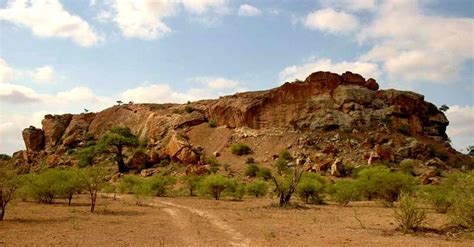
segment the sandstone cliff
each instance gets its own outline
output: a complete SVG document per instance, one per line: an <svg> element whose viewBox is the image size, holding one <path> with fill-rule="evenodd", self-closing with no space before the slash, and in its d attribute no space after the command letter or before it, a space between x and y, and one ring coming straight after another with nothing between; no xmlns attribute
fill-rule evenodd
<svg viewBox="0 0 474 247"><path fill-rule="evenodd" d="M128 104L112 107L97 113L54 115L46 115L42 123L42 130L31 127L24 130L23 135L27 151L18 153L16 157L45 157L49 155L66 156L54 162L65 162L67 151L81 148L90 139L97 139L114 125L128 126L140 139L147 141L147 151L152 160L159 161L160 157L167 156L187 164L205 164L201 156L209 156L216 152L222 153L220 160L227 163L244 163L228 153L229 145L238 141L248 143L254 150L254 156L260 163L271 163L271 156L281 149L286 148L310 158L312 166L319 167L338 158L347 164L358 165L370 163L375 159L388 162L398 162L405 158L412 158L424 162L437 158L443 166L472 165L472 160L451 148L447 142L446 127L449 123L444 114L434 105L425 101L423 96L416 93L396 90L379 90L379 86L374 79L366 79L359 75L349 72L340 75L328 72L315 72L307 77L305 81L288 82L279 87L265 91L241 93L212 100L204 100L183 105L171 104ZM215 121L219 127L211 128L204 124L210 120ZM28 158L29 163L36 162L39 158Z"/></svg>

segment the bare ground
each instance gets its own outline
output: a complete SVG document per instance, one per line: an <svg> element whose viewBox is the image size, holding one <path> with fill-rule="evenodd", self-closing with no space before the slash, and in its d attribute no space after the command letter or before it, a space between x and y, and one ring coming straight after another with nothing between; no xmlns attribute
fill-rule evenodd
<svg viewBox="0 0 474 247"><path fill-rule="evenodd" d="M340 207L336 205L311 206L295 209L280 209L271 205L276 201L268 198L263 199L247 198L244 202L221 201L199 198L156 198L145 201L145 206L137 206L134 197L126 197L115 200L111 198L100 198L100 205L95 215L88 212L87 197L81 196L70 208L63 202L49 205L26 202L14 202L7 212L7 219L0 223L0 245L79 245L122 246L126 245L167 246L474 246L474 241L467 238L431 232L419 233L414 235L397 232L392 209L383 207L374 202L362 202L349 207ZM430 227L440 229L447 221L447 217L430 211Z"/></svg>

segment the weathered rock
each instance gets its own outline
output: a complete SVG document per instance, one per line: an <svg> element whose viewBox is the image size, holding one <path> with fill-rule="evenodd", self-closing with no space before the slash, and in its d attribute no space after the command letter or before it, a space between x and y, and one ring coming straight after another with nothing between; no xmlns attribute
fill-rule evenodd
<svg viewBox="0 0 474 247"><path fill-rule="evenodd" d="M81 113L83 114L73 115L62 137L64 146L72 146L80 143L85 141L89 126L94 119L97 113Z"/></svg>
<svg viewBox="0 0 474 247"><path fill-rule="evenodd" d="M45 139L45 147L48 148L54 147L60 140L64 132L68 126L72 118L73 114L55 115L49 115L48 113L42 121L42 123Z"/></svg>
<svg viewBox="0 0 474 247"><path fill-rule="evenodd" d="M144 169L140 171L140 175L143 177L148 177L153 175L159 172L160 171L156 168L151 168L147 169Z"/></svg>
<svg viewBox="0 0 474 247"><path fill-rule="evenodd" d="M129 160L127 164L127 167L130 169L135 170L139 170L145 167L149 164L150 164L150 159L148 155L141 151L136 151Z"/></svg>
<svg viewBox="0 0 474 247"><path fill-rule="evenodd" d="M46 161L48 167L54 167L58 166L60 158L60 156L56 154L52 154L50 155L49 155Z"/></svg>
<svg viewBox="0 0 474 247"><path fill-rule="evenodd" d="M22 134L23 138L27 151L40 151L44 149L44 134L43 130L33 127L35 126L30 126L30 127L23 130Z"/></svg>
<svg viewBox="0 0 474 247"><path fill-rule="evenodd" d="M176 135L173 135L168 144L166 148L166 152L169 156L170 158L174 160L179 161L185 164L197 164L200 158L199 155L195 153L190 145L187 141L175 134Z"/></svg>
<svg viewBox="0 0 474 247"><path fill-rule="evenodd" d="M337 158L333 163L331 166L331 172L330 172L332 176L339 177L342 175L343 166L342 162L340 158Z"/></svg>
<svg viewBox="0 0 474 247"><path fill-rule="evenodd" d="M221 155L220 152L216 151L213 153L214 158L215 157L219 157Z"/></svg>
<svg viewBox="0 0 474 247"><path fill-rule="evenodd" d="M437 184L435 183L439 180L440 172L437 170L433 169L427 171L420 176L420 179L423 185L432 184Z"/></svg>
<svg viewBox="0 0 474 247"><path fill-rule="evenodd" d="M434 158L429 160L424 163L424 166L429 167L444 168L446 165L447 164L440 159L436 157Z"/></svg>

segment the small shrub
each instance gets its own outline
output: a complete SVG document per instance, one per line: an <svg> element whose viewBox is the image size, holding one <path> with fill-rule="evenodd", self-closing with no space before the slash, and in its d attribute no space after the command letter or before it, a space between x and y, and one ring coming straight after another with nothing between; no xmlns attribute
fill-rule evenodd
<svg viewBox="0 0 474 247"><path fill-rule="evenodd" d="M231 197L232 195L233 200L240 201L242 200L246 192L246 185L235 180L229 180L228 186L226 187L226 191Z"/></svg>
<svg viewBox="0 0 474 247"><path fill-rule="evenodd" d="M248 194L251 195L252 195L258 198L258 197L265 196L268 190L268 186L266 182L261 180L256 180L256 181L249 183L246 188Z"/></svg>
<svg viewBox="0 0 474 247"><path fill-rule="evenodd" d="M358 200L360 196L356 181L350 180L340 180L338 181L337 181L330 187L329 192L331 194L331 198L339 204L344 206L348 205L351 201Z"/></svg>
<svg viewBox="0 0 474 247"><path fill-rule="evenodd" d="M401 230L404 232L416 231L419 227L423 225L427 218L427 215L425 211L416 207L416 203L415 198L407 194L402 193L399 198L397 206L395 210L395 217L397 221L400 225Z"/></svg>
<svg viewBox="0 0 474 247"><path fill-rule="evenodd" d="M260 168L257 174L257 177L262 179L266 181L267 181L272 178L272 174L270 169L266 167L260 167Z"/></svg>
<svg viewBox="0 0 474 247"><path fill-rule="evenodd" d="M452 195L452 205L448 211L448 215L449 215L453 223L454 223L469 229L472 231L474 230L474 171L470 171L469 173L455 173L450 176L447 180L445 186L454 185L451 187Z"/></svg>
<svg viewBox="0 0 474 247"><path fill-rule="evenodd" d="M189 192L189 196L194 196L194 192L198 189L200 181L202 180L202 177L200 176L189 174L191 175L186 175L186 176L182 178L182 182L184 183L186 187Z"/></svg>
<svg viewBox="0 0 474 247"><path fill-rule="evenodd" d="M165 176L159 174L153 176L146 182L150 188L150 189L155 196L165 196L176 182L176 181L175 177Z"/></svg>
<svg viewBox="0 0 474 247"><path fill-rule="evenodd" d="M202 180L202 181L199 189L201 194L205 195L209 195L213 197L215 200L219 200L221 197L222 193L225 189L229 187L231 182L228 178L223 176L224 175L210 175L206 177Z"/></svg>
<svg viewBox="0 0 474 247"><path fill-rule="evenodd" d="M258 165L256 164L248 164L245 170L245 176L251 177L252 178L256 177L260 169Z"/></svg>
<svg viewBox="0 0 474 247"><path fill-rule="evenodd" d="M415 174L414 170L415 164L414 166L414 161L411 159L405 159L399 164L399 168L400 172L404 173L405 174L413 175Z"/></svg>
<svg viewBox="0 0 474 247"><path fill-rule="evenodd" d="M185 107L185 112L190 113L191 113L196 110L192 107L193 106L187 105Z"/></svg>
<svg viewBox="0 0 474 247"><path fill-rule="evenodd" d="M317 204L321 204L323 200L322 201L321 193L324 188L324 181L321 177L316 174L312 173L304 173L299 184L296 187L296 193L306 204L310 203Z"/></svg>
<svg viewBox="0 0 474 247"><path fill-rule="evenodd" d="M143 179L139 177L134 175L125 175L125 176L121 178L118 184L117 188L119 193L126 193L131 194L135 191L135 187L137 186L141 186L142 180Z"/></svg>
<svg viewBox="0 0 474 247"><path fill-rule="evenodd" d="M214 119L210 119L208 122L208 126L212 128L218 127L217 126L217 121Z"/></svg>
<svg viewBox="0 0 474 247"><path fill-rule="evenodd" d="M245 155L247 155L251 153L251 149L248 145L241 143L236 143L231 146L231 152L236 155L240 156Z"/></svg>

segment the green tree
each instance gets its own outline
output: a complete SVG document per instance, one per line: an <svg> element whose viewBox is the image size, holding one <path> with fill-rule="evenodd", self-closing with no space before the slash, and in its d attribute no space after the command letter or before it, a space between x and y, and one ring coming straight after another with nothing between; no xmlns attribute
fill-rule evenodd
<svg viewBox="0 0 474 247"><path fill-rule="evenodd" d="M314 173L303 173L300 183L297 185L296 190L297 195L303 200L304 200L306 204L310 203L318 204L322 203L321 191L323 191L325 182L323 178L318 175Z"/></svg>
<svg viewBox="0 0 474 247"><path fill-rule="evenodd" d="M251 163L249 164L248 164L246 168L244 173L246 177L247 176L252 178L256 177L260 169L261 168L257 165L259 164Z"/></svg>
<svg viewBox="0 0 474 247"><path fill-rule="evenodd" d="M193 175L195 174L190 174L183 177L182 176L182 181L185 185L187 189L189 192L189 196L191 196L191 197L195 195L194 193L198 188L200 181L201 183L202 177L203 176Z"/></svg>
<svg viewBox="0 0 474 247"><path fill-rule="evenodd" d="M226 177L222 175L214 174L212 175L206 176L203 180L200 185L200 189L201 193L207 195L211 195L215 200L219 200L221 196L225 189L231 186L231 181Z"/></svg>
<svg viewBox="0 0 474 247"><path fill-rule="evenodd" d="M345 206L349 204L350 202L358 199L360 194L359 193L356 182L352 180L337 180L333 185L329 187L328 191L332 198L334 200L341 205Z"/></svg>
<svg viewBox="0 0 474 247"><path fill-rule="evenodd" d="M103 151L100 145L92 145L81 149L77 154L78 164L78 166L82 168L88 166L92 166L94 163L94 159L99 153Z"/></svg>
<svg viewBox="0 0 474 247"><path fill-rule="evenodd" d="M289 155L288 151L281 152L276 164L277 173L272 173L272 180L275 186L275 191L279 199L279 206L282 207L288 205L294 192L295 192L298 185L304 172L303 165L294 165L290 167L288 164L293 158ZM285 169L281 169L281 167L285 167ZM282 159L285 162L281 162Z"/></svg>
<svg viewBox="0 0 474 247"><path fill-rule="evenodd" d="M127 127L120 126L116 126L111 128L108 132L101 137L98 146L107 148L115 154L115 160L117 163L119 172L124 172L129 171L124 161L124 149L127 147L135 147L139 145L139 141L137 137L131 133L131 130Z"/></svg>
<svg viewBox="0 0 474 247"><path fill-rule="evenodd" d="M90 211L95 213L95 209L97 202L97 196L100 191L106 186L107 182L107 172L104 168L99 166L91 167L82 168L79 173L80 178L83 185L89 196L91 203Z"/></svg>
<svg viewBox="0 0 474 247"><path fill-rule="evenodd" d="M0 221L4 220L8 203L12 200L14 196L16 191L20 186L20 180L19 180L15 170L9 165L0 165Z"/></svg>
<svg viewBox="0 0 474 247"><path fill-rule="evenodd" d="M65 198L68 200L68 204L70 207L74 194L81 192L83 188L83 185L79 175L78 170L74 169L63 169L65 170L60 170L58 176L60 180L57 181L57 185L55 186L57 191L55 192L60 196Z"/></svg>
<svg viewBox="0 0 474 247"><path fill-rule="evenodd" d="M441 105L441 107L439 109L440 111L445 112L449 110L449 107L446 105L445 104Z"/></svg>
<svg viewBox="0 0 474 247"><path fill-rule="evenodd" d="M171 188L176 182L176 180L174 177L159 175L161 174L158 174L153 176L146 182L149 186L151 191L153 192L155 196L165 196Z"/></svg>

